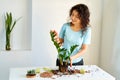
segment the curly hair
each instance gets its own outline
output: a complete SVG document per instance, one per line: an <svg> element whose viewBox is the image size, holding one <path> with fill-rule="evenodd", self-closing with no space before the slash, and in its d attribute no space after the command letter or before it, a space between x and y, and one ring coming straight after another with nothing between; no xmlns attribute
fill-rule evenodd
<svg viewBox="0 0 120 80"><path fill-rule="evenodd" d="M71 16L74 9L75 10L77 11L79 15L79 19L81 19L82 30L83 32L87 30L86 29L87 25L89 25L90 19L89 20L90 14L88 7L84 4L78 4L74 6L70 9L69 16Z"/></svg>

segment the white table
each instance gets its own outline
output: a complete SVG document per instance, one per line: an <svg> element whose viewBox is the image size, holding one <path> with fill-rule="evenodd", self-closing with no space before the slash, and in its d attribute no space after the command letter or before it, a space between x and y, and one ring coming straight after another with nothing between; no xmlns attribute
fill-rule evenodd
<svg viewBox="0 0 120 80"><path fill-rule="evenodd" d="M40 72L43 72L43 67L32 67L18 68L11 68L10 71L9 80L115 80L115 78L108 73L103 70L97 66L95 65L86 65L82 66L74 66L71 68L79 69L90 70L90 73L80 74L66 75L64 75L60 77L56 77L54 76L55 79L51 78L43 78L38 75L40 74L37 74L35 78L26 78L26 74L28 70L39 68L40 68ZM46 67L49 68L51 68L54 69L58 67Z"/></svg>

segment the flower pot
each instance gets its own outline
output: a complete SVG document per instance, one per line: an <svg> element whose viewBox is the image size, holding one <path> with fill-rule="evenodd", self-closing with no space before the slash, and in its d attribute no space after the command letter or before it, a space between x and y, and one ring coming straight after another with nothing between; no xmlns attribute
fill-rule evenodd
<svg viewBox="0 0 120 80"><path fill-rule="evenodd" d="M63 66L61 63L59 66L59 71L64 73L65 72L69 71L68 70L68 63L67 62L63 62Z"/></svg>

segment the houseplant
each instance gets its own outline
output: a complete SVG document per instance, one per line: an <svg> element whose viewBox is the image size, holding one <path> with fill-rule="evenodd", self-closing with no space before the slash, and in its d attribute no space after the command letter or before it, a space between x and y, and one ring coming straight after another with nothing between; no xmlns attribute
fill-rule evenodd
<svg viewBox="0 0 120 80"><path fill-rule="evenodd" d="M11 11L10 13L6 12L5 17L5 23L6 37L6 48L5 46L6 50L11 50L10 41L10 39L11 33L16 24L16 23L20 18L16 20L13 20L13 17Z"/></svg>
<svg viewBox="0 0 120 80"><path fill-rule="evenodd" d="M28 78L32 78L36 76L36 73L34 69L32 70L28 70L26 76Z"/></svg>
<svg viewBox="0 0 120 80"><path fill-rule="evenodd" d="M54 39L55 37L55 33L52 31L50 31L50 33L51 39L55 46L57 50L60 63L59 67L59 71L62 72L66 72L68 69L68 63L70 59L70 56L74 50L78 45L74 45L70 47L70 50L68 50L64 48L61 47L59 43L56 43L58 42Z"/></svg>

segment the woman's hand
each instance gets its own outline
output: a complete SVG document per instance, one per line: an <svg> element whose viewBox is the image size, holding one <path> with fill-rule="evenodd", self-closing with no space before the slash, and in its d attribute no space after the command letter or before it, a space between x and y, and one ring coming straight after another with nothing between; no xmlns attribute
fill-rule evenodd
<svg viewBox="0 0 120 80"><path fill-rule="evenodd" d="M59 42L59 39L58 34L56 30L51 30L51 32L53 32L55 36L54 39L55 41Z"/></svg>
<svg viewBox="0 0 120 80"><path fill-rule="evenodd" d="M51 33L52 31L55 35L54 39L58 44L59 42L60 47L61 46L64 40L61 38L60 39L56 30L51 30Z"/></svg>
<svg viewBox="0 0 120 80"><path fill-rule="evenodd" d="M73 59L74 58L70 57L70 67L72 67L72 63Z"/></svg>
<svg viewBox="0 0 120 80"><path fill-rule="evenodd" d="M75 55L70 57L70 65L72 68L72 61L77 58L78 58L86 52L88 45L84 44L83 43L81 50Z"/></svg>

